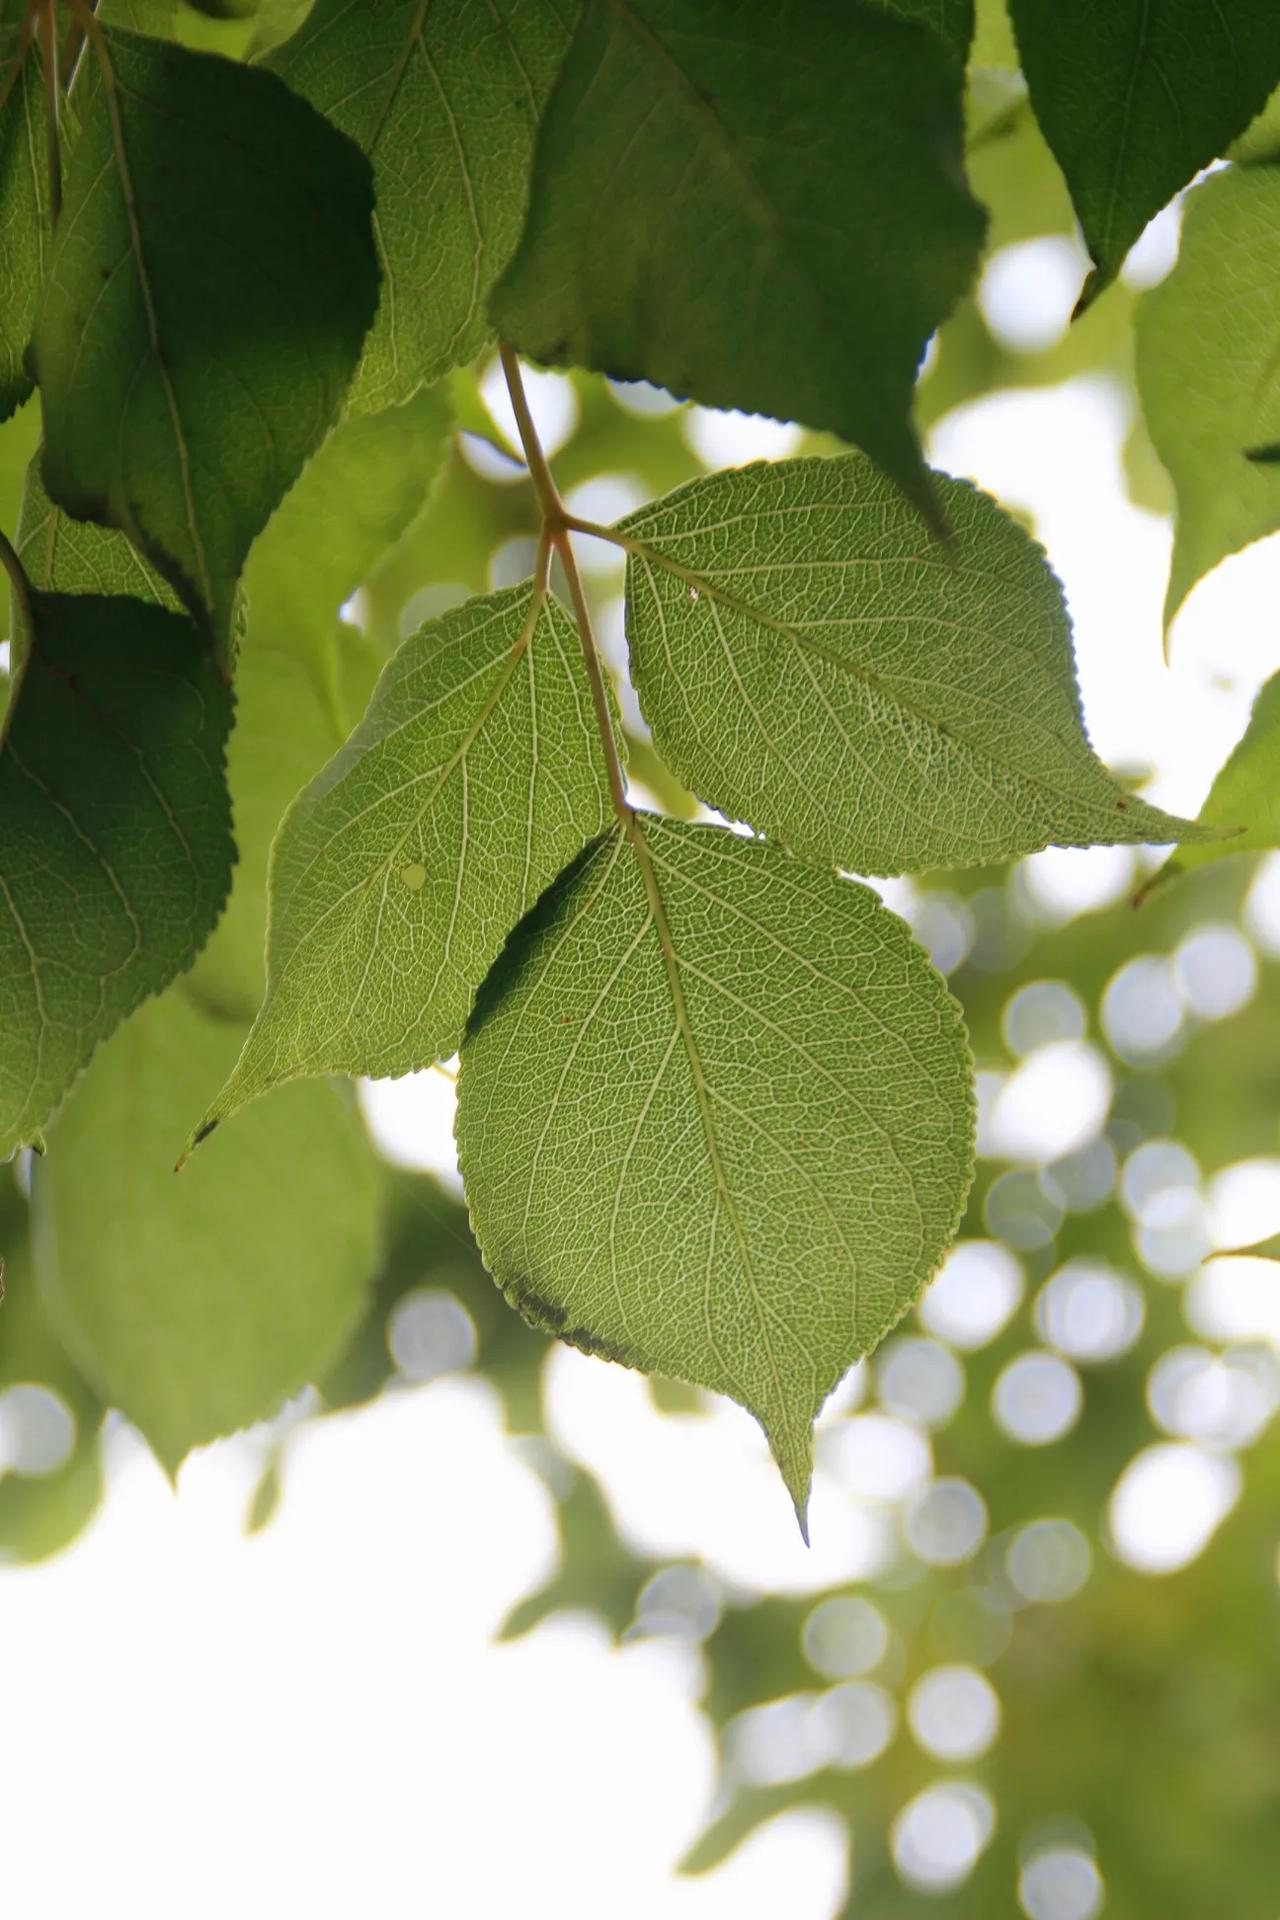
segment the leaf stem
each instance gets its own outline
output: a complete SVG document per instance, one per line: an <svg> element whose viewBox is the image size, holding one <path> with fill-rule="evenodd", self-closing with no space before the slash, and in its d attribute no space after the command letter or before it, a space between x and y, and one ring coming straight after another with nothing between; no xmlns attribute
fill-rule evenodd
<svg viewBox="0 0 1280 1920"><path fill-rule="evenodd" d="M521 443L543 520L543 540L548 542L562 563L578 631L591 693L595 718L607 767L610 795L614 814L629 831L634 813L627 799L625 778L620 760L601 663L589 611L569 532L572 522L561 498L536 431L516 354L505 342L499 346L500 359L514 413ZM583 531L595 531L586 522Z"/></svg>
<svg viewBox="0 0 1280 1920"><path fill-rule="evenodd" d="M544 522L553 537L568 524L568 516L541 445L526 394L518 359L514 351L505 342L499 344L499 357L515 416L519 437Z"/></svg>

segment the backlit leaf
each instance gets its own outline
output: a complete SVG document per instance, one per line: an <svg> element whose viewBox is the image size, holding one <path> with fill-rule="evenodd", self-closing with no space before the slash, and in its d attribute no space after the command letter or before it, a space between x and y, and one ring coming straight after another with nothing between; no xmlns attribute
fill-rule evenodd
<svg viewBox="0 0 1280 1920"><path fill-rule="evenodd" d="M849 870L883 873L988 862L1044 846L1172 840L1195 830L1120 790L1092 752L1084 732L1068 623L1060 588L1036 544L989 500L966 484L939 478L934 483L954 533L950 552L940 551L896 490L860 455L759 465L693 482L619 524L629 552L628 625L634 678L659 751L704 801L809 855Z"/></svg>
<svg viewBox="0 0 1280 1920"><path fill-rule="evenodd" d="M478 986L517 920L557 874L606 823L608 806L577 635L559 603L526 584L462 606L407 641L386 668L361 726L289 810L273 850L267 996L241 1060L199 1133L279 1081L315 1073L400 1075L456 1050Z"/></svg>
<svg viewBox="0 0 1280 1920"><path fill-rule="evenodd" d="M592 367L624 379L643 378L711 405L771 414L833 431L861 445L928 511L932 500L909 420L912 385L927 339L969 283L981 243L984 217L962 183L960 73L954 57L934 35L866 0L825 8L786 3L743 8L736 0L589 0L539 135L528 224L515 260L495 292L493 311L502 333L534 359Z"/></svg>
<svg viewBox="0 0 1280 1920"><path fill-rule="evenodd" d="M1280 847L1280 674L1267 681L1257 696L1247 729L1216 777L1199 815L1201 821L1230 830L1232 837L1215 843L1181 846L1161 868L1156 880L1171 878L1226 856Z"/></svg>
<svg viewBox="0 0 1280 1920"><path fill-rule="evenodd" d="M32 1184L38 1274L57 1322L90 1378L137 1423L171 1471L189 1448L272 1411L332 1361L360 1314L377 1257L378 1176L359 1122L343 1095L327 1085L288 1088L176 1177L172 1165L190 1117L233 1061L244 1030L201 1013L179 985L140 1012L98 1056L60 1115Z"/></svg>
<svg viewBox="0 0 1280 1920"><path fill-rule="evenodd" d="M360 153L272 75L156 40L96 30L77 100L83 124L67 165L64 204L32 348L45 419L44 480L50 495L69 512L124 529L197 616L225 639L236 583L251 542L331 425L355 367L377 298L369 168Z"/></svg>
<svg viewBox="0 0 1280 1920"><path fill-rule="evenodd" d="M1197 581L1227 556L1280 527L1280 466L1248 458L1249 452L1280 440L1280 165L1229 169L1205 181L1187 196L1178 262L1166 280L1143 296L1137 320L1137 378L1148 431L1177 491L1174 550L1165 607L1167 625Z"/></svg>
<svg viewBox="0 0 1280 1920"><path fill-rule="evenodd" d="M384 277L381 304L350 402L355 411L386 407L476 356L492 332L485 310L488 291L513 252L523 220L535 129L567 44L574 0L318 0L299 32L270 57L270 65L359 145L372 161L377 192L376 230Z"/></svg>
<svg viewBox="0 0 1280 1920"><path fill-rule="evenodd" d="M223 758L232 715L231 696L187 617L133 599L34 592L34 631L24 636L25 660L0 740L0 1157L31 1140L99 1042L131 1011L190 964L217 919L228 890L233 852Z"/></svg>
<svg viewBox="0 0 1280 1920"><path fill-rule="evenodd" d="M957 1225L971 1173L972 1138L967 1049L957 1009L905 927L867 889L791 862L779 850L717 830L640 817L607 835L554 887L518 931L484 990L463 1049L457 1141L475 1229L496 1282L529 1319L588 1351L730 1394L761 1420L803 1524L811 1466L810 1424L838 1379L908 1309L937 1265Z"/></svg>
<svg viewBox="0 0 1280 1920"><path fill-rule="evenodd" d="M1280 78L1280 8L1265 0L1106 0L1010 0L1021 63L1038 119L1066 177L1096 270L1085 292L1086 300L1114 279L1128 250L1152 216L1246 128Z"/></svg>
<svg viewBox="0 0 1280 1920"><path fill-rule="evenodd" d="M271 843L289 805L343 742L362 713L378 673L379 657L362 632L338 619L338 611L422 507L444 454L446 416L438 396L426 392L404 407L342 423L312 459L252 549L243 580L246 626L236 670L237 718L227 757L239 864L227 909L192 973L191 988L215 1012L252 1019L264 994L268 859Z"/></svg>

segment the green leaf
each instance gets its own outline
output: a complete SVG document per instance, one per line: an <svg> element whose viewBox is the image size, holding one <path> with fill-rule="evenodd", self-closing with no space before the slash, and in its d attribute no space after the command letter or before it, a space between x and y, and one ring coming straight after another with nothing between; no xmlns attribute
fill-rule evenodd
<svg viewBox="0 0 1280 1920"><path fill-rule="evenodd" d="M34 45L24 48L21 28L0 25L0 285L5 290L0 306L0 420L7 418L31 391L33 382L24 360L38 305L50 236L42 68L39 49Z"/></svg>
<svg viewBox="0 0 1280 1920"><path fill-rule="evenodd" d="M357 150L271 75L155 40L106 31L90 36L95 52L77 96L83 124L67 166L64 204L31 351L44 411L44 481L52 498L74 515L121 528L219 640L229 629L236 582L250 544L331 425L356 365L377 298L369 168Z"/></svg>
<svg viewBox="0 0 1280 1920"><path fill-rule="evenodd" d="M244 577L250 637L275 631L300 653L323 648L331 636L341 608L425 505L445 458L451 426L450 402L444 392L422 392L405 405L342 422L309 462L253 548Z"/></svg>
<svg viewBox="0 0 1280 1920"><path fill-rule="evenodd" d="M196 1137L279 1081L322 1073L399 1075L456 1051L475 993L515 923L562 868L606 824L608 805L576 632L559 603L527 583L455 609L404 644L385 670L364 721L289 811L273 849L267 995L241 1060Z"/></svg>
<svg viewBox="0 0 1280 1920"><path fill-rule="evenodd" d="M371 693L379 662L369 641L338 618L338 611L421 509L444 457L447 417L441 397L425 392L404 407L342 423L311 461L253 548L243 580L248 622L236 669L237 721L227 756L239 860L228 908L191 974L191 989L215 1011L251 1020L263 997L269 849L289 804L345 740Z"/></svg>
<svg viewBox="0 0 1280 1920"><path fill-rule="evenodd" d="M934 480L953 533L950 552L939 551L895 488L863 456L851 455L752 466L697 480L619 523L629 555L627 605L633 677L659 753L703 800L806 855L853 871L888 873L989 862L1044 846L1172 840L1196 831L1122 791L1093 754L1084 733L1067 617L1059 586L1037 545L989 500L961 481Z"/></svg>
<svg viewBox="0 0 1280 1920"><path fill-rule="evenodd" d="M0 1561L36 1561L57 1552L82 1529L99 1502L103 1485L96 1440L103 1412L99 1401L68 1357L40 1301L30 1254L27 1207L17 1189L12 1170L0 1168L0 1246L3 1250L3 1286L0 1292L0 1396L15 1386L53 1396L65 1417L68 1451L62 1463L37 1472L13 1471L9 1446L5 1446L4 1470L0 1472ZM0 1428L8 1427L8 1407L0 1416ZM46 1400L44 1410L58 1417Z"/></svg>
<svg viewBox="0 0 1280 1920"><path fill-rule="evenodd" d="M1081 300L1087 303L1115 277L1128 250L1152 216L1246 128L1280 78L1280 9L1270 0L1106 0L1009 0L1022 64L1037 117L1065 176L1095 267Z"/></svg>
<svg viewBox="0 0 1280 1920"><path fill-rule="evenodd" d="M954 57L932 34L864 0L824 9L795 3L743 8L736 0L589 0L538 137L529 220L516 259L495 292L493 312L503 334L534 359L593 367L624 379L643 378L711 405L762 412L830 430L863 446L927 513L933 501L909 419L912 385L928 338L970 282L985 222L962 182L960 73Z"/></svg>
<svg viewBox="0 0 1280 1920"><path fill-rule="evenodd" d="M588 1351L730 1394L760 1419L804 1526L814 1417L843 1372L903 1315L938 1264L958 1224L972 1169L972 1127L967 1048L958 1010L905 927L868 889L789 861L780 850L717 830L642 817L606 836L554 887L519 929L482 994L463 1049L457 1140L475 1231L498 1284L527 1318Z"/></svg>
<svg viewBox="0 0 1280 1920"><path fill-rule="evenodd" d="M382 303L349 404L358 411L388 406L478 355L492 332L485 310L488 291L514 251L523 221L535 130L567 44L574 0L382 0L318 0L298 34L270 57L270 65L357 143L373 164L377 193L376 228L384 275Z"/></svg>
<svg viewBox="0 0 1280 1920"><path fill-rule="evenodd" d="M1205 181L1187 196L1179 258L1169 277L1140 300L1137 322L1137 377L1146 423L1155 448L1173 480L1177 498L1174 550L1165 606L1166 627L1196 582L1224 558L1280 527L1280 467L1247 458L1249 451L1280 440L1280 382L1275 375L1280 351L1280 167L1229 168Z"/></svg>
<svg viewBox="0 0 1280 1920"><path fill-rule="evenodd" d="M30 1141L96 1047L126 1015L190 964L215 923L228 891L233 851L223 757L232 716L231 697L188 618L132 599L32 592L34 619L0 747L0 1155Z"/></svg>
<svg viewBox="0 0 1280 1920"><path fill-rule="evenodd" d="M1247 729L1216 777L1200 813L1200 821L1232 831L1233 837L1219 842L1178 848L1148 885L1147 892L1162 880L1175 877L1222 857L1280 847L1280 673L1267 682L1257 696Z"/></svg>
<svg viewBox="0 0 1280 1920"><path fill-rule="evenodd" d="M17 543L22 563L33 584L45 590L71 594L129 596L181 614L181 603L159 574L134 549L124 534L89 523L77 521L50 500L42 481L38 450L27 470L22 493Z"/></svg>
<svg viewBox="0 0 1280 1920"><path fill-rule="evenodd" d="M1280 1262L1280 1233L1245 1245L1217 1250L1213 1257L1218 1258L1246 1257Z"/></svg>
<svg viewBox="0 0 1280 1920"><path fill-rule="evenodd" d="M137 1423L171 1472L190 1448L270 1412L332 1361L360 1315L377 1256L379 1176L356 1115L338 1091L323 1085L287 1089L175 1178L171 1167L191 1114L231 1065L244 1030L201 1014L180 985L142 1011L104 1048L60 1115L33 1181L35 1239L41 1285L73 1352L110 1400Z"/></svg>
<svg viewBox="0 0 1280 1920"><path fill-rule="evenodd" d="M974 0L880 0L882 4L892 13L910 21L917 22L927 27L950 47L962 66L966 62L974 33L975 15Z"/></svg>

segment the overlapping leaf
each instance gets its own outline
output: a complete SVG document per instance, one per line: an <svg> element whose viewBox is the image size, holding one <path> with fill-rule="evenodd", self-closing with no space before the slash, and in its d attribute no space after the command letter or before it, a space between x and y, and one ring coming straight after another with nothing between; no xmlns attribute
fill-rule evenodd
<svg viewBox="0 0 1280 1920"><path fill-rule="evenodd" d="M371 225L370 169L358 150L272 75L121 31L97 30L77 100L83 123L67 166L64 205L31 350L45 417L44 480L52 498L71 513L124 529L197 617L222 639L229 627L236 580L252 541L338 413L375 309L378 280Z"/></svg>
<svg viewBox="0 0 1280 1920"><path fill-rule="evenodd" d="M1101 7L1088 0L1010 0L1021 62L1037 117L1066 177L1095 268L1086 299L1113 280L1129 248L1152 216L1246 128L1280 78L1280 11L1271 0L1109 0Z"/></svg>
<svg viewBox="0 0 1280 1920"><path fill-rule="evenodd" d="M974 0L882 0L889 10L905 18L927 26L952 49L961 65L966 61L974 34L975 16Z"/></svg>
<svg viewBox="0 0 1280 1920"><path fill-rule="evenodd" d="M934 34L865 0L822 9L794 1L746 9L734 0L588 0L539 136L529 217L517 256L495 292L493 311L503 333L535 359L593 367L626 379L643 378L712 405L761 412L826 428L860 444L928 511L932 499L908 418L916 367L929 336L968 285L985 223L962 183L960 73L954 55Z"/></svg>
<svg viewBox="0 0 1280 1920"><path fill-rule="evenodd" d="M379 0L319 0L296 35L269 57L271 66L358 144L373 164L377 190L376 226L384 276L381 305L350 402L356 410L385 407L476 356L491 332L485 309L489 288L510 257L520 233L536 126L568 41L574 0Z"/></svg>
<svg viewBox="0 0 1280 1920"><path fill-rule="evenodd" d="M1238 853L1255 852L1280 846L1280 676L1273 676L1258 693L1246 731L1216 777L1200 813L1199 820L1231 831L1232 837L1216 843L1179 847L1160 871L1159 878L1171 878L1218 859Z"/></svg>
<svg viewBox="0 0 1280 1920"><path fill-rule="evenodd" d="M287 1088L175 1178L172 1163L190 1116L233 1062L244 1029L200 1013L180 984L138 1014L101 1052L60 1115L32 1186L38 1273L55 1319L92 1380L137 1423L171 1471L191 1447L269 1413L331 1362L359 1316L377 1259L379 1179L357 1116L341 1093L325 1085Z"/></svg>
<svg viewBox="0 0 1280 1920"><path fill-rule="evenodd" d="M1157 452L1171 475L1177 494L1174 552L1165 605L1166 625L1199 579L1225 557L1280 527L1280 465L1249 457L1280 440L1280 166L1232 168L1204 181L1187 198L1179 258L1169 277L1142 299L1137 322L1137 376L1146 423Z"/></svg>
<svg viewBox="0 0 1280 1920"><path fill-rule="evenodd" d="M319 1073L400 1075L456 1050L477 988L522 912L606 822L608 808L577 637L560 604L528 583L468 604L424 628L393 657L359 728L290 809L272 852L267 996L243 1055L197 1136L278 1081Z"/></svg>
<svg viewBox="0 0 1280 1920"><path fill-rule="evenodd" d="M698 480L619 523L628 551L628 623L633 675L659 751L705 801L808 855L854 871L888 873L992 861L1042 846L1157 841L1196 837L1197 831L1120 790L1095 756L1085 736L1062 592L1037 546L989 500L961 482L935 481L954 534L950 553L939 551L892 485L859 455L759 465Z"/></svg>
<svg viewBox="0 0 1280 1920"><path fill-rule="evenodd" d="M446 416L438 396L424 393L404 407L342 423L318 451L255 544L242 581L247 620L236 671L237 719L227 758L238 853L237 876L226 911L193 970L191 988L206 1004L223 1013L251 1020L263 996L269 848L288 806L344 741L366 705L381 662L362 633L338 619L339 608L399 537L425 501L444 454Z"/></svg>
<svg viewBox="0 0 1280 1920"><path fill-rule="evenodd" d="M38 305L50 235L41 59L37 47L24 45L23 29L0 22L0 289L0 420L8 417L31 390L32 380L23 360Z"/></svg>
<svg viewBox="0 0 1280 1920"><path fill-rule="evenodd" d="M810 1472L810 1425L837 1379L916 1299L956 1229L970 1175L972 1144L966 1044L957 1009L906 929L867 889L791 862L779 850L723 832L640 817L604 837L548 894L518 931L484 990L464 1047L457 1140L475 1228L488 1264L510 1300L537 1324L590 1351L730 1394L760 1418L803 1523Z"/></svg>
<svg viewBox="0 0 1280 1920"><path fill-rule="evenodd" d="M33 592L34 630L23 635L25 661L0 741L0 1157L32 1139L98 1043L135 1007L189 965L207 937L227 896L233 852L223 758L232 712L231 695L186 616L127 598Z"/></svg>

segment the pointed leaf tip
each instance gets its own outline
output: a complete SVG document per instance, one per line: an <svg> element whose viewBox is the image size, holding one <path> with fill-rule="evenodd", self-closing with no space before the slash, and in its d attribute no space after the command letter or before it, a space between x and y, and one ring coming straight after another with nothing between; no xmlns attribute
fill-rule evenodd
<svg viewBox="0 0 1280 1920"><path fill-rule="evenodd" d="M496 1283L542 1326L589 1351L730 1395L761 1423L807 1541L813 1419L841 1376L917 1298L957 1231L971 1175L973 1135L969 1053L957 1007L907 929L866 887L796 861L771 843L645 815L602 837L521 922L482 992L462 1048L456 1139L475 1231Z"/></svg>

